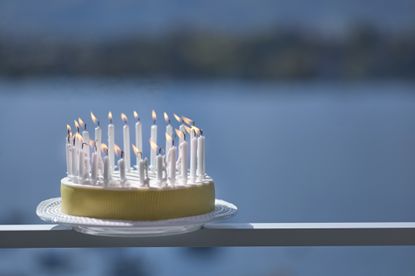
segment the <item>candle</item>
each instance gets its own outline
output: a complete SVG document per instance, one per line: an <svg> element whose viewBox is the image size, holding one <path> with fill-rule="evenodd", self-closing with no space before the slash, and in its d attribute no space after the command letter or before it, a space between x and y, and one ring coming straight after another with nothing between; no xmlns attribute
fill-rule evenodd
<svg viewBox="0 0 415 276"><path fill-rule="evenodd" d="M205 174L205 136L204 138L203 133L200 129L200 134L198 138L198 142L197 157L198 159L197 164L197 175L202 179L204 178Z"/></svg>
<svg viewBox="0 0 415 276"><path fill-rule="evenodd" d="M181 117L174 113L173 114L177 122L180 123L179 130L183 132L183 134L185 130L184 125L182 122L182 121ZM181 137L179 137L179 145L183 142L183 138Z"/></svg>
<svg viewBox="0 0 415 276"><path fill-rule="evenodd" d="M84 142L89 144L89 132L87 131L87 127L85 122L79 117L78 120L80 127L82 127L83 128L82 135Z"/></svg>
<svg viewBox="0 0 415 276"><path fill-rule="evenodd" d="M167 113L165 111L164 113L164 119L166 123L166 130L165 134L166 136L165 153L168 153L169 149L171 146L172 139L168 140L167 137L168 134L171 138L173 135L173 128L171 124L171 122Z"/></svg>
<svg viewBox="0 0 415 276"><path fill-rule="evenodd" d="M96 151L95 150L92 154L91 174L91 179L94 184L97 180L98 172L98 155ZM104 180L105 178L105 165L104 166ZM105 162L103 163L105 164Z"/></svg>
<svg viewBox="0 0 415 276"><path fill-rule="evenodd" d="M151 127L151 139L150 137L151 142L152 142L157 145L157 136L156 113L153 109L152 111L152 119L153 123ZM153 172L155 172L156 168L156 160L157 148L154 149L152 146L150 154L150 167Z"/></svg>
<svg viewBox="0 0 415 276"><path fill-rule="evenodd" d="M166 155L168 153L170 148L171 148L172 145L173 147L173 139L172 134L168 134L166 131L165 135L166 147L165 151Z"/></svg>
<svg viewBox="0 0 415 276"><path fill-rule="evenodd" d="M194 132L194 130L190 131L193 133L193 137L189 138L191 139L190 144L190 176L193 180L196 176L197 162L197 137L195 137Z"/></svg>
<svg viewBox="0 0 415 276"><path fill-rule="evenodd" d="M165 169L164 166L163 161L164 163L164 157L161 153L161 149L159 149L157 157L157 179L159 183L161 183L163 179L163 170Z"/></svg>
<svg viewBox="0 0 415 276"><path fill-rule="evenodd" d="M97 148L99 149L101 148L102 138L102 130L100 126L100 122L95 115L91 112L90 115L93 122L96 125L95 130L94 137L96 144ZM101 156L100 152L98 152L98 155Z"/></svg>
<svg viewBox="0 0 415 276"><path fill-rule="evenodd" d="M124 123L123 130L123 145L124 161L126 168L127 172L131 170L130 151L130 135L128 123L128 117L123 113L121 113L121 118Z"/></svg>
<svg viewBox="0 0 415 276"><path fill-rule="evenodd" d="M132 144L133 151L136 157L137 163L137 169L138 177L140 180L140 184L143 184L144 178L144 170L142 170L141 166L140 168L142 159L142 153L138 147L135 146L137 145Z"/></svg>
<svg viewBox="0 0 415 276"><path fill-rule="evenodd" d="M119 171L121 184L122 186L126 181L126 168L124 158L124 153L120 148L118 145L114 145L114 150L117 155L121 157L120 158L117 163Z"/></svg>
<svg viewBox="0 0 415 276"><path fill-rule="evenodd" d="M79 176L82 183L85 179L86 172L84 171L86 170L84 161L85 155L83 151L82 149L79 155Z"/></svg>
<svg viewBox="0 0 415 276"><path fill-rule="evenodd" d="M140 184L142 184L144 186L149 187L149 183L148 168L148 162L147 158L143 158L145 159L140 160L140 174L139 172L140 180Z"/></svg>
<svg viewBox="0 0 415 276"><path fill-rule="evenodd" d="M108 127L108 154L109 164L111 172L113 172L114 168L115 161L114 157L114 153L115 135L115 128L112 119L112 113L111 110L108 114L108 118L109 122Z"/></svg>
<svg viewBox="0 0 415 276"><path fill-rule="evenodd" d="M180 138L182 138L183 142L180 143L179 148L179 158L180 164L179 162L180 170L180 174L184 184L185 183L187 182L187 143L185 139L185 133L179 130L176 130L177 136Z"/></svg>
<svg viewBox="0 0 415 276"><path fill-rule="evenodd" d="M109 186L109 185L111 178L111 174L110 161L108 156L106 154L103 159L104 166L103 175L104 182L104 186Z"/></svg>
<svg viewBox="0 0 415 276"><path fill-rule="evenodd" d="M168 171L168 177L171 184L173 185L175 184L176 176L176 148L173 143L173 145L170 148L167 154L167 160L168 168L167 173Z"/></svg>
<svg viewBox="0 0 415 276"><path fill-rule="evenodd" d="M104 153L103 164L103 174L104 186L108 186L110 184L112 177L112 171L110 161L108 154L108 152L109 148L105 144L101 144L101 149L98 149ZM98 163L100 162L100 158L98 157L102 154L98 154L97 152L96 157L97 164L96 167L97 172L99 167Z"/></svg>
<svg viewBox="0 0 415 276"><path fill-rule="evenodd" d="M72 176L74 181L77 175L78 167L77 168L78 159L77 161L78 156L76 154L76 146L75 148L76 142L76 136L77 135L73 136L72 153Z"/></svg>
<svg viewBox="0 0 415 276"><path fill-rule="evenodd" d="M68 176L72 175L72 152L71 137L72 139L71 127L67 124L67 129L66 148L66 158L67 174Z"/></svg>
<svg viewBox="0 0 415 276"><path fill-rule="evenodd" d="M135 145L139 152L142 152L142 127L140 119L138 114L135 110L133 113L133 114L136 121L135 126ZM139 162L141 159L141 154L139 160L138 155L136 155L136 162L137 168L138 170Z"/></svg>

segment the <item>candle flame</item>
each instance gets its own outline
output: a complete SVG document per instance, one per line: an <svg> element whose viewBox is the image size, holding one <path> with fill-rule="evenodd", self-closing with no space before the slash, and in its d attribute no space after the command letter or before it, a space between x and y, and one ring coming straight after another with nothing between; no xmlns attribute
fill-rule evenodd
<svg viewBox="0 0 415 276"><path fill-rule="evenodd" d="M164 115L164 119L166 123L166 124L170 124L170 120L168 115L165 111L163 114Z"/></svg>
<svg viewBox="0 0 415 276"><path fill-rule="evenodd" d="M106 144L102 143L101 146L101 150L104 154L108 154L108 146Z"/></svg>
<svg viewBox="0 0 415 276"><path fill-rule="evenodd" d="M71 126L68 124L67 123L66 127L68 135L72 132Z"/></svg>
<svg viewBox="0 0 415 276"><path fill-rule="evenodd" d="M185 125L184 126L184 127L186 131L189 135L192 133L192 128Z"/></svg>
<svg viewBox="0 0 415 276"><path fill-rule="evenodd" d="M74 123L75 127L79 133L79 127L80 129L78 121L76 120L74 120Z"/></svg>
<svg viewBox="0 0 415 276"><path fill-rule="evenodd" d="M184 139L184 137L185 137L183 132L181 130L177 129L175 129L176 133L176 134L180 139Z"/></svg>
<svg viewBox="0 0 415 276"><path fill-rule="evenodd" d="M152 150L157 151L158 147L158 145L154 142L150 140L149 142Z"/></svg>
<svg viewBox="0 0 415 276"><path fill-rule="evenodd" d="M91 120L92 118L93 123L99 126L99 121L96 116L95 116L93 112L90 112Z"/></svg>
<svg viewBox="0 0 415 276"><path fill-rule="evenodd" d="M156 123L157 115L155 111L156 110L152 110L152 116L153 124L155 124Z"/></svg>
<svg viewBox="0 0 415 276"><path fill-rule="evenodd" d="M113 116L111 111L109 111L108 115L108 119L111 124L112 122Z"/></svg>
<svg viewBox="0 0 415 276"><path fill-rule="evenodd" d="M182 123L182 121L181 117L174 113L173 114L174 117L178 123Z"/></svg>
<svg viewBox="0 0 415 276"><path fill-rule="evenodd" d="M127 114L121 113L121 119L126 125L128 122L128 117L125 115Z"/></svg>
<svg viewBox="0 0 415 276"><path fill-rule="evenodd" d="M83 118L79 117L78 120L80 126L85 130L86 130L86 123L81 119Z"/></svg>
<svg viewBox="0 0 415 276"><path fill-rule="evenodd" d="M133 115L136 121L140 121L139 115L138 114L136 110L135 112L134 110Z"/></svg>
<svg viewBox="0 0 415 276"><path fill-rule="evenodd" d="M192 129L195 133L195 135L199 136L201 134L201 130L197 127L195 126L190 127L192 128Z"/></svg>
<svg viewBox="0 0 415 276"><path fill-rule="evenodd" d="M191 126L193 124L193 120L187 117L183 116L182 117L182 121L189 126Z"/></svg>
<svg viewBox="0 0 415 276"><path fill-rule="evenodd" d="M120 147L116 144L114 144L114 152L117 156L121 156L122 151Z"/></svg>
<svg viewBox="0 0 415 276"><path fill-rule="evenodd" d="M142 153L140 149L133 144L132 145L133 151L136 157L138 157L139 153L141 158L142 154Z"/></svg>

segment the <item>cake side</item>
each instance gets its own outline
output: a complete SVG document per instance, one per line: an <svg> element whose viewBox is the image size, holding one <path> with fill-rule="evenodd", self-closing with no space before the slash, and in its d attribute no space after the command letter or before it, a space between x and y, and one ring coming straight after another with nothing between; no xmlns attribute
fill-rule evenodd
<svg viewBox="0 0 415 276"><path fill-rule="evenodd" d="M195 185L160 188L146 188L122 189L106 188L98 186L80 185L70 183L63 178L61 184L62 212L69 215L89 217L105 219L134 220L152 221L156 220L171 219L204 214L213 211L215 207L215 190L213 181L208 181Z"/></svg>

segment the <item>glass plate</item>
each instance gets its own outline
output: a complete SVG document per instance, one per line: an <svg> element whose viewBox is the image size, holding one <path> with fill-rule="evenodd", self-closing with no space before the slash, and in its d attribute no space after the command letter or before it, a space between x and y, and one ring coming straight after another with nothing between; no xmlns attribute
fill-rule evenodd
<svg viewBox="0 0 415 276"><path fill-rule="evenodd" d="M215 201L215 210L209 213L201 215L166 220L148 221L109 220L67 215L61 212L61 198L53 198L40 202L36 209L36 213L42 220L47 222L71 226L76 231L92 235L124 237L136 237L163 236L181 234L191 232L199 229L205 224L212 221L229 217L236 213L237 207L231 203L217 199Z"/></svg>

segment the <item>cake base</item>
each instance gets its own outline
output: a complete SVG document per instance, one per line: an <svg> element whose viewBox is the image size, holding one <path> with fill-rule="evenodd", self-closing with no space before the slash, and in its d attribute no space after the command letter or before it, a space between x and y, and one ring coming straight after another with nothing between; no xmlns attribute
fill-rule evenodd
<svg viewBox="0 0 415 276"><path fill-rule="evenodd" d="M215 191L213 181L209 180L200 183L173 187L155 188L142 187L132 188L110 188L98 186L75 184L71 182L68 178L63 178L61 184L62 212L69 215L105 219L150 221L170 219L204 214L213 211L215 207Z"/></svg>

